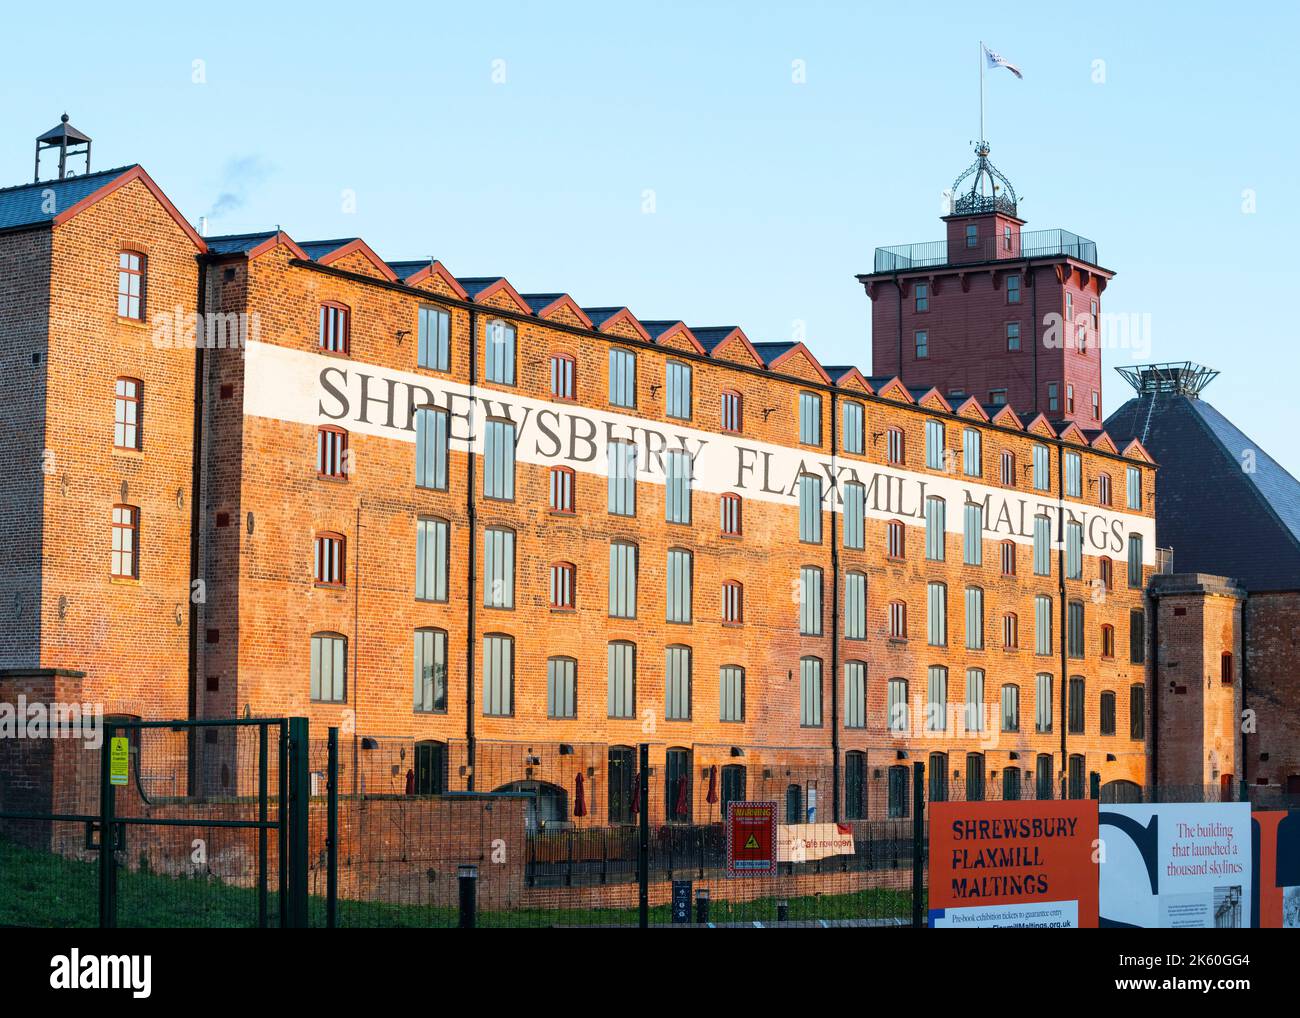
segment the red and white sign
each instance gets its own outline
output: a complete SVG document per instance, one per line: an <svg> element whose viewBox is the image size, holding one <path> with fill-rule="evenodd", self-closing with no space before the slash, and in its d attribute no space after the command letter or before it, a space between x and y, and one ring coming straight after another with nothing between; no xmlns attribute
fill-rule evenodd
<svg viewBox="0 0 1300 1018"><path fill-rule="evenodd" d="M777 873L777 802L729 802L726 830L727 838L727 871L729 877L760 876L771 876Z"/></svg>

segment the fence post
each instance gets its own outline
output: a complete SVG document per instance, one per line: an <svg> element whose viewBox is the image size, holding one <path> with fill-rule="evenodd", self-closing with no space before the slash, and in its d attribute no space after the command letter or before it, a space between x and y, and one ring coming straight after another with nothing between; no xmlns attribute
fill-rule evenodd
<svg viewBox="0 0 1300 1018"><path fill-rule="evenodd" d="M305 928L308 924L308 835L310 780L308 750L308 718L289 718L289 752L290 774L289 803L290 807L289 830L289 873L290 927Z"/></svg>
<svg viewBox="0 0 1300 1018"><path fill-rule="evenodd" d="M112 739L116 730L111 722L104 723L103 741L101 746L100 777L99 901L99 928L116 928L115 877L115 855L113 846L114 788L111 782L111 755Z"/></svg>
<svg viewBox="0 0 1300 1018"><path fill-rule="evenodd" d="M264 722L258 725L259 738L258 798L259 802L258 820L261 825L258 831L258 906L259 928L268 928L268 830L265 825L268 821L268 751L269 747L268 724Z"/></svg>
<svg viewBox="0 0 1300 1018"><path fill-rule="evenodd" d="M289 877L289 789L290 785L289 746L289 729L287 720L281 719L278 724L277 829L278 855L277 862L279 927L284 928L289 927L288 897L290 893Z"/></svg>
<svg viewBox="0 0 1300 1018"><path fill-rule="evenodd" d="M639 813L638 877L639 893L639 928L646 929L649 924L648 886L649 882L649 820L648 816L649 792L649 745L643 742L639 747Z"/></svg>
<svg viewBox="0 0 1300 1018"><path fill-rule="evenodd" d="M476 928L478 868L476 864L459 864L458 869L459 913L458 927L462 929L469 929Z"/></svg>
<svg viewBox="0 0 1300 1018"><path fill-rule="evenodd" d="M912 873L912 924L914 928L924 927L922 905L924 869L924 808L925 804L924 791L924 762L916 761L913 768L913 830Z"/></svg>
<svg viewBox="0 0 1300 1018"><path fill-rule="evenodd" d="M329 727L328 732L327 792L327 878L326 927L333 930L337 925L338 842L338 727Z"/></svg>

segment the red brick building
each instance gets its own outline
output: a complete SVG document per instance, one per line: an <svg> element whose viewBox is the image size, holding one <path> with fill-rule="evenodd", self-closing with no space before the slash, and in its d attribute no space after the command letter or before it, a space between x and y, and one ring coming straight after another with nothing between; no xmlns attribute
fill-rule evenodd
<svg viewBox="0 0 1300 1018"><path fill-rule="evenodd" d="M336 724L352 747L343 781L367 793L536 787L549 820L628 821L636 743L652 744L652 817L679 821L716 819L728 798L783 796L797 815L817 805L819 819L908 815L910 762L927 762L932 798L1132 794L1147 781L1147 631L1143 592L1155 566L1155 466L1138 441L1117 444L1085 414L989 400L980 385L917 384L912 373L823 365L805 345L754 342L739 328L641 321L623 306L584 306L564 293L522 293L505 278L457 278L442 262L386 260L358 237L306 243L280 231L202 239L138 167L0 191L1 317L10 336L3 408L11 484L0 507L20 554L0 577L0 694L55 668L84 673L85 698L145 718L307 715L316 734ZM1051 254L1025 292L1099 293L1107 274L1085 259ZM1002 257L929 275L934 300L1005 289L1010 264ZM974 219L1019 229L1012 210ZM1053 377L1074 377L1062 352Z"/></svg>

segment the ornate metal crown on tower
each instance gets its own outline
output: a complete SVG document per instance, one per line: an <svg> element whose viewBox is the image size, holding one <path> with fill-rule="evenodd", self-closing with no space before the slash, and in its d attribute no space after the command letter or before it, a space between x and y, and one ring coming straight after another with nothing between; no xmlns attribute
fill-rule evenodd
<svg viewBox="0 0 1300 1018"><path fill-rule="evenodd" d="M952 187L951 214L960 215L991 213L1001 213L1017 217L1017 197L1014 188L1006 176L989 161L988 156L990 149L988 142L981 140L975 144L976 160L957 178Z"/></svg>

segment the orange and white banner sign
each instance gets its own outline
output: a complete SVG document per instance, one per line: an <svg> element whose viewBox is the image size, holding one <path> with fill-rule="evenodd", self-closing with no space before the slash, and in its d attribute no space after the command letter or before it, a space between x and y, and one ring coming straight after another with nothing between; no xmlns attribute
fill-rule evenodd
<svg viewBox="0 0 1300 1018"><path fill-rule="evenodd" d="M819 824L778 825L778 862L798 862L813 861L836 855L853 855L855 851L852 826L846 824L818 823Z"/></svg>

